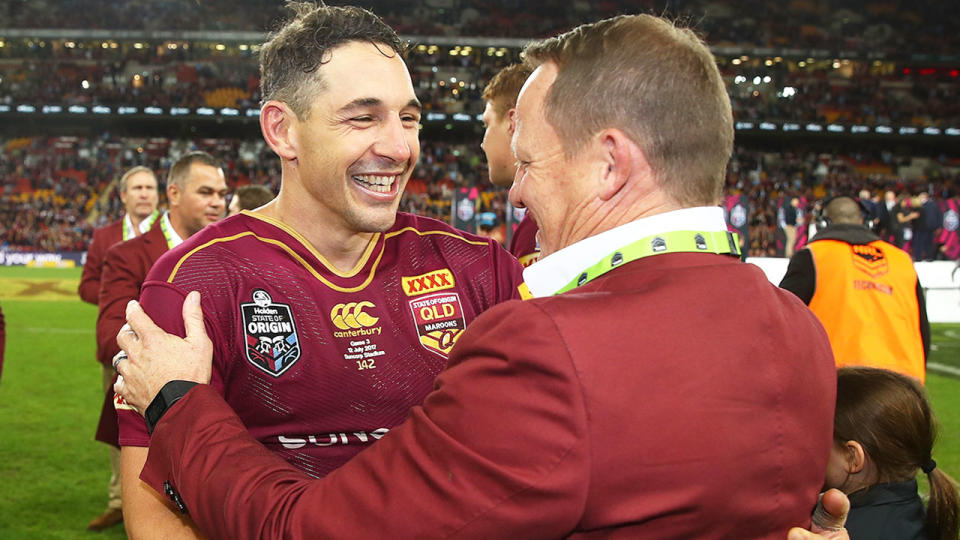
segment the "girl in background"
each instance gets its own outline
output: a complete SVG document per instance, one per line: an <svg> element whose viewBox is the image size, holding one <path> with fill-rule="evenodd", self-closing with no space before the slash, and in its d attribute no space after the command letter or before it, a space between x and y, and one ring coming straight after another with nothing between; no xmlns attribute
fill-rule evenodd
<svg viewBox="0 0 960 540"><path fill-rule="evenodd" d="M922 387L912 378L888 370L860 367L839 368L833 445L826 475L826 488L838 488L849 496L852 508L846 526L852 539L897 539L957 540L958 536L958 494L948 477L936 467L931 455L937 429L934 417ZM918 494L916 476L918 468L928 476L930 494L926 511Z"/></svg>

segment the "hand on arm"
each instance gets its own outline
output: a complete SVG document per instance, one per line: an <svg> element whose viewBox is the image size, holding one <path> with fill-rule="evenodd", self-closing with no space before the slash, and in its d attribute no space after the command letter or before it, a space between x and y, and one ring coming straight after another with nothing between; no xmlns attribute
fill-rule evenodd
<svg viewBox="0 0 960 540"><path fill-rule="evenodd" d="M129 329L125 326L117 336L117 342L128 358L118 363L117 369L122 377L114 387L115 392L142 414L167 382L178 380L207 384L211 381L213 346L205 331L199 293L194 291L187 295L182 310L186 334L184 339L165 332L157 326L135 301L128 303L126 313Z"/></svg>

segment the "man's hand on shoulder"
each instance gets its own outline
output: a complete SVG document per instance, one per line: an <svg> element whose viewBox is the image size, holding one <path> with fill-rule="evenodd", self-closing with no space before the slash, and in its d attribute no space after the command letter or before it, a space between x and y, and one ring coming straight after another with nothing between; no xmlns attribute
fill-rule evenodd
<svg viewBox="0 0 960 540"><path fill-rule="evenodd" d="M212 370L212 343L205 332L199 293L195 291L188 294L182 307L186 339L165 332L155 324L136 301L129 302L126 309L127 324L119 332L116 341L127 357L114 360L114 364L120 376L113 390L142 415L166 383L176 380L206 384L210 382Z"/></svg>

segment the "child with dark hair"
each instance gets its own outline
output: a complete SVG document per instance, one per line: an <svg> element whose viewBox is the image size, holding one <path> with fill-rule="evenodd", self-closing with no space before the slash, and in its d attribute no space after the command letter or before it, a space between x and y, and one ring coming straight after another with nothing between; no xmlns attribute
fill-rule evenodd
<svg viewBox="0 0 960 540"><path fill-rule="evenodd" d="M937 429L935 419L922 386L916 380L891 371L864 367L839 368L833 446L827 468L825 488L838 488L849 496L852 508L846 525L852 539L891 540L927 539L932 540L956 540L958 536L958 494L948 477L936 467L932 454ZM930 494L926 511L918 494L916 476L918 468L928 475Z"/></svg>

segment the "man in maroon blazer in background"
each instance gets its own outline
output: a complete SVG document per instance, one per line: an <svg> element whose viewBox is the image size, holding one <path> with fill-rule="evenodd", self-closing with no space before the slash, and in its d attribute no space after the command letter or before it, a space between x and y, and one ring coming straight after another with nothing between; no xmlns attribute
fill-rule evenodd
<svg viewBox="0 0 960 540"><path fill-rule="evenodd" d="M99 294L104 257L108 249L119 242L134 238L146 232L158 217L158 182L153 170L143 166L136 166L125 172L119 180L118 191L126 212L123 218L95 230L92 241L88 248L78 291L82 301L97 305ZM110 449L111 474L108 490L108 508L99 516L92 520L88 526L89 530L99 531L122 522L119 449L114 442ZM103 392L112 394L112 384L115 377L115 372L108 358L104 361L98 349L97 357L101 362ZM98 427L98 441L100 431Z"/></svg>
<svg viewBox="0 0 960 540"><path fill-rule="evenodd" d="M523 273L534 299L502 303L477 318L462 335L427 401L380 441L323 479L312 479L257 443L209 383L211 350L195 291L184 303L185 340L161 332L134 302L126 310L133 332L121 332L117 340L131 358L119 361L118 393L144 414L154 435L141 479L165 494L210 537L225 538L589 538L785 538L790 527L809 525L832 442L835 372L828 338L814 316L794 297L769 283L758 267L740 263L737 239L727 231L718 201L734 135L730 103L712 54L694 34L657 17L642 15L611 18L526 47L525 58L534 70L519 97L513 148L519 167L510 200L527 209L540 228L542 258Z"/></svg>
<svg viewBox="0 0 960 540"><path fill-rule="evenodd" d="M122 521L120 452L118 447L117 418L113 399L112 384L116 376L111 360L119 350L115 338L117 332L124 323L124 308L127 302L139 297L139 289L154 261L169 249L211 222L223 217L225 205L224 196L226 189L223 173L214 159L206 153L194 152L183 156L172 166L168 175L167 196L170 210L158 218L148 231L134 239L113 245L102 258L103 268L98 298L97 345L98 359L104 367L107 393L101 415L96 439L111 444L111 464L116 463L115 477L111 476L111 499L107 512L92 522L90 528L97 531ZM115 479L116 497L113 492Z"/></svg>

